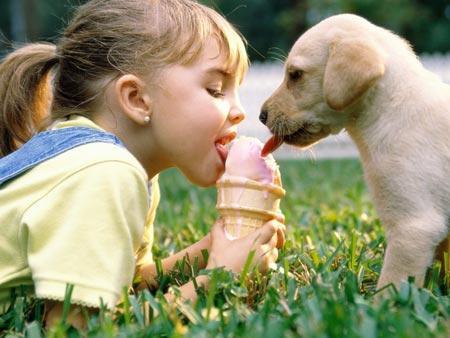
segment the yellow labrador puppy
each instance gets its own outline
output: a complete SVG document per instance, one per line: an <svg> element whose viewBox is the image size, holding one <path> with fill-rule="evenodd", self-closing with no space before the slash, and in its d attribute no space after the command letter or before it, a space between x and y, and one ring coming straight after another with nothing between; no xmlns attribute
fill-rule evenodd
<svg viewBox="0 0 450 338"><path fill-rule="evenodd" d="M260 117L274 135L266 144L264 152L269 153L283 142L302 147L307 146L330 134L346 129L358 148L363 164L366 179L370 188L376 208L385 227L387 240L387 248L378 288L392 282L397 285L409 276L415 276L418 284L422 284L427 267L432 261L437 245L447 236L450 219L450 87L424 68L407 42L398 36L355 15L344 14L327 18L304 33L297 41L290 52L285 65L285 77L281 85L263 105Z"/></svg>

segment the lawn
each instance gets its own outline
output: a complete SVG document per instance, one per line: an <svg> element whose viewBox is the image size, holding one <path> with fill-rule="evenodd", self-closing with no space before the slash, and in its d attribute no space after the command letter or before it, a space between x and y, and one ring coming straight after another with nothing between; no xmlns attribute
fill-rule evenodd
<svg viewBox="0 0 450 338"><path fill-rule="evenodd" d="M199 273L196 262L180 262L178 271L169 276L159 275L160 288L127 297L116 313L101 312L89 320L89 335L99 337L117 336L126 337L160 336L167 337L369 337L447 337L450 332L450 301L448 290L439 279L439 264L435 263L429 270L425 288L417 288L411 283L405 283L397 290L390 286L383 294L374 295L376 282L381 266L385 246L384 232L370 199L359 162L355 160L299 161L280 161L280 167L287 194L282 204L287 226L287 242L279 257L278 264L265 276L250 271L237 277L223 270L208 271L211 276L211 289L207 292L200 291L199 301L194 305L180 304L176 309L166 304L161 296L170 284L183 283ZM205 235L217 216L215 209L216 189L199 189L191 185L174 169L160 175L162 198L155 226L154 256L161 258L192 243ZM39 337L44 334L41 328L42 311L39 302L18 297L14 309L0 318L0 327L6 334ZM56 337L77 334L62 322L47 335ZM190 273L184 273L186 265Z"/></svg>

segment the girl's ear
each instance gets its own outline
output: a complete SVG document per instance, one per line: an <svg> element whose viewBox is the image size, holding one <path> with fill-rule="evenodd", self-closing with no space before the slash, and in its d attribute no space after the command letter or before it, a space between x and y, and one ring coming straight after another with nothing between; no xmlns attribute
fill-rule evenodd
<svg viewBox="0 0 450 338"><path fill-rule="evenodd" d="M136 123L142 125L149 124L152 112L151 105L151 99L146 89L147 86L145 82L140 79L136 76L131 74L127 74L120 77L115 84L115 92L119 106L126 116Z"/></svg>

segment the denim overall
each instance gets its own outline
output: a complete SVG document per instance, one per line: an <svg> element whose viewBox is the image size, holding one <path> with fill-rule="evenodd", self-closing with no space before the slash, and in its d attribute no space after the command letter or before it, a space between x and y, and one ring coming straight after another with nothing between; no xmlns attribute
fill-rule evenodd
<svg viewBox="0 0 450 338"><path fill-rule="evenodd" d="M123 143L114 135L106 132L91 128L85 127L68 127L59 129L45 131L37 134L17 150L0 159L0 190L5 182L13 179L31 169L39 164L75 147L90 143L98 142L109 143L124 147Z"/></svg>

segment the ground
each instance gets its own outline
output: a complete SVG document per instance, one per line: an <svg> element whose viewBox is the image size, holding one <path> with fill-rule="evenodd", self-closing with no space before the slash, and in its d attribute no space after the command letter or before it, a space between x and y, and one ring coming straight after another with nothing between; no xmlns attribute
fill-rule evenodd
<svg viewBox="0 0 450 338"><path fill-rule="evenodd" d="M450 332L450 300L448 289L439 277L439 266L436 262L430 269L425 288L417 288L411 283L405 283L399 290L389 287L383 296L374 295L376 281L380 271L385 244L384 233L367 191L359 162L355 159L315 161L309 160L280 161L280 167L287 195L282 203L287 225L287 244L280 254L278 263L266 277L248 271L240 276L235 276L223 270L211 271L211 290L202 293L198 303L193 305L180 305L175 309L166 304L157 290L146 291L128 297L115 314L104 312L89 319L89 336L108 337L141 337L148 336L181 337L403 337L447 337ZM161 174L162 199L155 226L155 257L163 257L190 244L204 236L217 216L215 207L216 189L200 189L192 186L175 169ZM18 298L15 308L0 318L0 329L13 335L35 337L44 335L60 337L79 334L62 323L49 332L42 331L40 306L23 298ZM160 291L166 291L168 286L187 281L199 272L194 262L183 262L191 267L189 274L183 273L182 263L178 272L168 276L160 276Z"/></svg>

